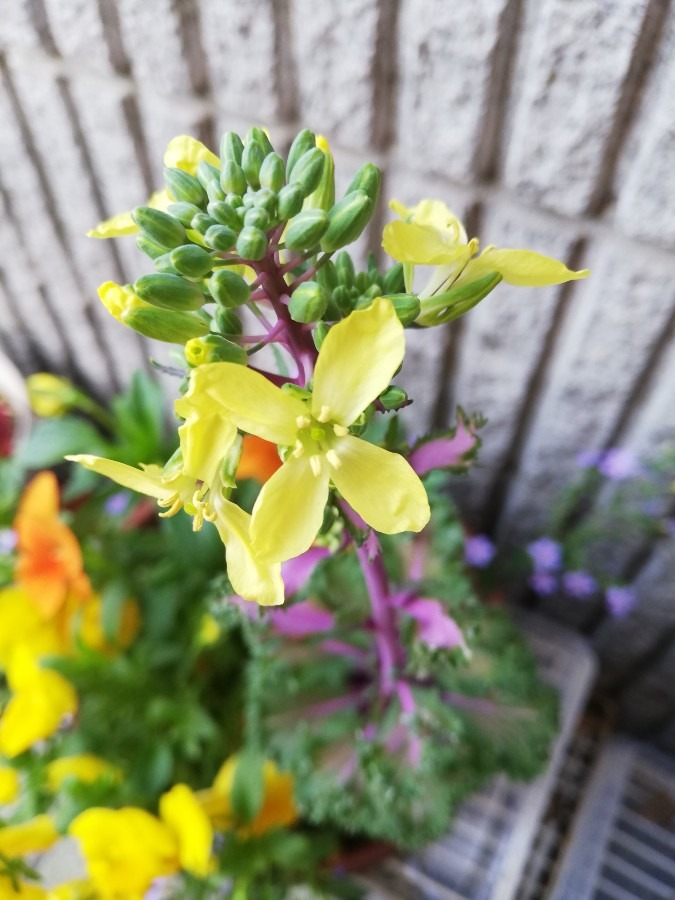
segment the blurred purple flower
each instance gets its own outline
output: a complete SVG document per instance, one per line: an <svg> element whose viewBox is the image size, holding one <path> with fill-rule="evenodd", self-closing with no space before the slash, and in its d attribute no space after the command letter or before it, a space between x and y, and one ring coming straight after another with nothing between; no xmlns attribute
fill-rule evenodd
<svg viewBox="0 0 675 900"><path fill-rule="evenodd" d="M303 601L292 605L269 611L269 616L272 622L272 626L275 632L294 638L299 638L333 629L335 624L334 616L330 612L319 607L310 601Z"/></svg>
<svg viewBox="0 0 675 900"><path fill-rule="evenodd" d="M12 552L15 548L18 540L16 532L10 528L0 529L0 553L7 554Z"/></svg>
<svg viewBox="0 0 675 900"><path fill-rule="evenodd" d="M627 586L610 586L605 593L605 599L607 608L611 615L620 618L626 616L633 608L637 601L637 597L633 589Z"/></svg>
<svg viewBox="0 0 675 900"><path fill-rule="evenodd" d="M105 502L104 508L107 515L112 516L119 516L126 512L129 502L129 495L122 492L118 492L109 497Z"/></svg>
<svg viewBox="0 0 675 900"><path fill-rule="evenodd" d="M557 579L555 575L549 572L537 571L532 574L528 581L531 588L540 596L550 596L555 592L557 585Z"/></svg>
<svg viewBox="0 0 675 900"><path fill-rule="evenodd" d="M602 453L598 451L586 450L578 453L576 459L577 465L581 468L592 468L598 466L602 457Z"/></svg>
<svg viewBox="0 0 675 900"><path fill-rule="evenodd" d="M598 465L599 472L607 478L614 481L621 481L639 474L641 470L639 462L635 455L631 451L621 448L613 448L604 453Z"/></svg>
<svg viewBox="0 0 675 900"><path fill-rule="evenodd" d="M284 562L282 566L282 576L284 583L286 597L290 597L304 586L312 574L318 563L329 554L329 550L325 547L314 546L300 555Z"/></svg>
<svg viewBox="0 0 675 900"><path fill-rule="evenodd" d="M555 541L547 537L543 537L527 545L527 550L532 560L534 566L535 572L545 572L555 570L561 567L562 557L562 551L560 545Z"/></svg>
<svg viewBox="0 0 675 900"><path fill-rule="evenodd" d="M563 578L563 587L566 594L576 599L586 599L590 597L595 593L597 586L595 579L587 573L579 570L564 573Z"/></svg>
<svg viewBox="0 0 675 900"><path fill-rule="evenodd" d="M463 635L455 620L448 615L439 600L420 598L407 604L404 611L418 622L417 638L432 649L444 648L451 649L460 646L466 646Z"/></svg>
<svg viewBox="0 0 675 900"><path fill-rule="evenodd" d="M495 547L491 540L485 535L476 535L466 539L465 543L464 554L465 560L467 564L477 568L484 568L489 565L495 555Z"/></svg>

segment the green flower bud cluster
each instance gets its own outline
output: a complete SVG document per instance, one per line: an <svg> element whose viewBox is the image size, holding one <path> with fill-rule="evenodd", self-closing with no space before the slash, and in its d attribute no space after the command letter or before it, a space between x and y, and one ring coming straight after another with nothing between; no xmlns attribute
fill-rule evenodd
<svg viewBox="0 0 675 900"><path fill-rule="evenodd" d="M318 270L314 280L302 282L293 292L289 305L289 312L295 321L303 323L317 322L324 318L332 322L347 316L354 310L368 307L377 296L390 299L402 324L410 325L420 313L420 302L416 296L405 293L403 267L399 262L383 273L378 270L374 256L369 256L367 271L356 273L351 256L345 251L340 251L334 260L327 260ZM315 342L323 340L320 330L315 336Z"/></svg>

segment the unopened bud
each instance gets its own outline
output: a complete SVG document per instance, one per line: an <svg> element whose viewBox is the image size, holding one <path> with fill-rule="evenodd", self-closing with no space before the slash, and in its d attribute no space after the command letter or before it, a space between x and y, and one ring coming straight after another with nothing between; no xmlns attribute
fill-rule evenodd
<svg viewBox="0 0 675 900"><path fill-rule="evenodd" d="M389 295L382 298L390 301L392 304L401 324L405 326L416 320L420 313L420 301L418 297L410 294L403 293L399 294ZM356 304L357 309L367 308L371 305L374 298L364 297L359 298Z"/></svg>
<svg viewBox="0 0 675 900"><path fill-rule="evenodd" d="M420 325L428 326L441 324L454 320L470 310L489 294L502 280L500 273L488 273L480 278L470 282L456 286L447 292L422 299L421 304L421 310L417 320Z"/></svg>
<svg viewBox="0 0 675 900"><path fill-rule="evenodd" d="M240 165L244 146L240 136L230 130L222 135L220 146L220 154L223 164L230 159Z"/></svg>
<svg viewBox="0 0 675 900"><path fill-rule="evenodd" d="M253 205L258 208L264 209L271 215L275 212L277 204L277 193L269 188L262 187L261 189L256 192L253 198Z"/></svg>
<svg viewBox="0 0 675 900"><path fill-rule="evenodd" d="M352 295L350 289L343 285L339 285L334 290L332 294L332 299L338 309L339 313L343 316L347 316L354 308L355 299ZM365 305L370 305L369 303Z"/></svg>
<svg viewBox="0 0 675 900"><path fill-rule="evenodd" d="M210 201L225 200L225 192L220 183L220 170L210 164L204 160L198 163L196 171L196 177L205 190Z"/></svg>
<svg viewBox="0 0 675 900"><path fill-rule="evenodd" d="M289 222L284 237L284 241L287 248L295 250L308 250L317 245L328 226L328 216L322 209L313 209L301 212Z"/></svg>
<svg viewBox="0 0 675 900"><path fill-rule="evenodd" d="M277 208L279 217L282 221L287 220L298 214L302 208L304 197L302 189L299 184L289 184L282 188L279 192L277 200Z"/></svg>
<svg viewBox="0 0 675 900"><path fill-rule="evenodd" d="M141 206L134 209L132 213L132 218L143 234L153 242L166 250L171 249L186 242L185 230L181 223L170 215L154 208Z"/></svg>
<svg viewBox="0 0 675 900"><path fill-rule="evenodd" d="M328 292L332 292L338 285L338 278L336 269L332 260L329 260L322 265L321 265L316 274L316 279Z"/></svg>
<svg viewBox="0 0 675 900"><path fill-rule="evenodd" d="M255 206L245 212L244 221L245 225L251 225L256 227L265 232L270 226L271 222L271 218L269 214L265 209Z"/></svg>
<svg viewBox="0 0 675 900"><path fill-rule="evenodd" d="M172 250L154 259L154 266L157 272L167 274L179 275L180 273L178 269L174 266L171 256Z"/></svg>
<svg viewBox="0 0 675 900"><path fill-rule="evenodd" d="M248 182L252 188L257 189L260 187L259 173L264 159L264 154L259 144L255 141L250 141L245 145L242 157L241 166Z"/></svg>
<svg viewBox="0 0 675 900"><path fill-rule="evenodd" d="M331 209L335 202L335 167L334 160L327 142L322 136L317 136L317 146L324 154L325 159L320 181L315 189L306 199L303 205L304 209L318 208L327 211Z"/></svg>
<svg viewBox="0 0 675 900"><path fill-rule="evenodd" d="M284 184L285 173L283 160L279 154L272 152L265 157L260 169L259 178L261 186L276 192L280 191Z"/></svg>
<svg viewBox="0 0 675 900"><path fill-rule="evenodd" d="M213 201L208 204L207 209L208 215L212 217L218 224L226 226L236 231L240 229L241 224L236 209L227 202L219 201Z"/></svg>
<svg viewBox="0 0 675 900"><path fill-rule="evenodd" d="M140 233L136 239L136 246L149 257L154 260L166 254L166 247L157 244L146 236Z"/></svg>
<svg viewBox="0 0 675 900"><path fill-rule="evenodd" d="M353 286L355 278L355 272L353 262L350 256L346 251L342 251L335 257L335 267L337 274L339 284L348 287Z"/></svg>
<svg viewBox="0 0 675 900"><path fill-rule="evenodd" d="M301 188L305 197L312 193L319 184L325 164L325 154L317 147L307 150L294 166L290 179L291 183L298 184Z"/></svg>
<svg viewBox="0 0 675 900"><path fill-rule="evenodd" d="M191 227L192 219L197 215L204 214L201 208L193 204L185 202L179 202L168 205L167 212L178 220L186 227Z"/></svg>
<svg viewBox="0 0 675 900"><path fill-rule="evenodd" d="M319 321L313 330L312 335L315 346L317 350L320 350L326 336L330 330L330 326L324 321Z"/></svg>
<svg viewBox="0 0 675 900"><path fill-rule="evenodd" d="M359 169L345 192L346 195L358 190L362 190L370 199L374 207L377 203L381 185L381 170L375 165L371 163L366 163Z"/></svg>
<svg viewBox="0 0 675 900"><path fill-rule="evenodd" d="M230 362L242 365L247 365L248 359L246 352L241 346L218 335L208 334L207 335L189 340L185 346L185 358L190 366L195 367L205 363L220 362Z"/></svg>
<svg viewBox="0 0 675 900"><path fill-rule="evenodd" d="M162 309L187 311L199 309L206 301L204 294L198 285L178 275L160 273L142 276L135 282L133 288L136 294L144 301Z"/></svg>
<svg viewBox="0 0 675 900"><path fill-rule="evenodd" d="M259 260L264 256L267 249L267 239L265 233L255 226L245 225L237 239L236 246L237 251L242 258L246 260Z"/></svg>
<svg viewBox="0 0 675 900"><path fill-rule="evenodd" d="M227 268L221 268L214 272L208 282L208 288L213 298L222 306L228 308L235 308L242 305L248 301L251 292L248 284L241 276Z"/></svg>
<svg viewBox="0 0 675 900"><path fill-rule="evenodd" d="M204 236L204 240L207 246L215 250L224 251L230 250L235 244L237 239L236 231L225 225L216 224L209 227Z"/></svg>
<svg viewBox="0 0 675 900"><path fill-rule="evenodd" d="M260 147L265 156L275 151L265 130L258 127L254 126L249 131L246 137L245 144L255 141Z"/></svg>
<svg viewBox="0 0 675 900"><path fill-rule="evenodd" d="M383 293L390 294L400 293L404 291L405 287L403 269L403 264L399 262L393 266L384 274L383 285Z"/></svg>
<svg viewBox="0 0 675 900"><path fill-rule="evenodd" d="M125 323L124 316L131 310L142 308L150 308L150 305L137 296L130 285L120 285L109 280L98 287L98 295L108 312L119 321Z"/></svg>
<svg viewBox="0 0 675 900"><path fill-rule="evenodd" d="M328 305L329 296L321 285L313 281L308 281L301 284L294 290L289 302L289 313L294 321L302 323L310 323L315 322L322 318Z"/></svg>
<svg viewBox="0 0 675 900"><path fill-rule="evenodd" d="M192 229L203 235L207 232L209 228L217 224L219 224L212 217L203 213L200 213L194 216L190 224Z"/></svg>
<svg viewBox="0 0 675 900"><path fill-rule="evenodd" d="M34 414L43 417L59 417L78 405L78 401L81 395L71 382L65 378L49 373L37 373L26 378L26 387L31 408Z"/></svg>
<svg viewBox="0 0 675 900"><path fill-rule="evenodd" d="M208 274L212 268L213 262L211 255L205 249L193 244L189 244L174 249L169 256L174 267L182 274L190 278L201 278Z"/></svg>
<svg viewBox="0 0 675 900"><path fill-rule="evenodd" d="M199 207L205 206L207 199L207 195L201 183L197 178L181 169L170 167L164 167L164 177L166 186L169 193L176 201L189 203Z"/></svg>
<svg viewBox="0 0 675 900"><path fill-rule="evenodd" d="M247 185L246 176L242 167L232 159L228 159L223 164L220 176L220 183L222 188L227 194L232 193L241 196L246 191Z"/></svg>
<svg viewBox="0 0 675 900"><path fill-rule="evenodd" d="M404 390L394 385L392 385L379 396L379 400L384 409L390 411L399 409L407 404L408 400L408 396Z"/></svg>
<svg viewBox="0 0 675 900"><path fill-rule="evenodd" d="M183 344L193 338L205 335L209 330L209 323L197 313L147 307L130 310L123 315L122 321L137 332L149 338L170 343Z"/></svg>
<svg viewBox="0 0 675 900"><path fill-rule="evenodd" d="M365 192L358 190L347 195L328 212L329 225L321 241L321 249L325 252L332 252L354 241L359 237L372 215L373 203Z"/></svg>
<svg viewBox="0 0 675 900"><path fill-rule="evenodd" d="M221 334L236 337L240 336L243 332L243 326L235 309L229 309L217 304L214 314L215 323L218 330Z"/></svg>
<svg viewBox="0 0 675 900"><path fill-rule="evenodd" d="M289 150L287 159L286 174L287 179L289 180L295 166L300 158L309 150L316 146L316 142L315 135L308 129L302 129L294 139Z"/></svg>

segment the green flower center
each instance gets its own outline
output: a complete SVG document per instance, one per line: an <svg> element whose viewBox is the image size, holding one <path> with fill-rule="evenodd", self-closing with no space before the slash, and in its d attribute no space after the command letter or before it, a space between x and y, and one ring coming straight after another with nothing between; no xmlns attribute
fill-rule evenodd
<svg viewBox="0 0 675 900"><path fill-rule="evenodd" d="M323 406L318 416L309 413L297 417L296 424L298 429L292 455L297 459L308 455L313 474L318 477L322 470L322 459L324 459L335 469L339 468L342 464L338 454L334 448L337 438L345 436L348 432L348 428L333 420L329 407Z"/></svg>

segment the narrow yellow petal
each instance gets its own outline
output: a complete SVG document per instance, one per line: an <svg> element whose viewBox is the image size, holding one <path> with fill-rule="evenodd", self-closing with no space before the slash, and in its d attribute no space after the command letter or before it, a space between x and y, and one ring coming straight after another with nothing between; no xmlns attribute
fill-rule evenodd
<svg viewBox="0 0 675 900"><path fill-rule="evenodd" d="M422 530L429 520L430 512L427 496L423 484L404 458L353 436L345 436L334 447L343 465L331 471L331 477L335 485L348 503L371 527L385 534Z"/></svg>
<svg viewBox="0 0 675 900"><path fill-rule="evenodd" d="M384 228L382 246L388 254L398 261L418 264L435 265L446 264L452 262L464 252L462 243L450 243L443 239L443 234L433 227L409 222L395 221L387 224Z"/></svg>
<svg viewBox="0 0 675 900"><path fill-rule="evenodd" d="M101 222L94 228L87 232L88 237L103 239L129 235L138 233L139 229L133 220L130 212L124 212L115 215Z"/></svg>
<svg viewBox="0 0 675 900"><path fill-rule="evenodd" d="M277 562L295 557L309 549L321 526L329 488L329 476L326 462L320 457L312 457L319 460L320 472L315 476L309 456L297 458L291 456L264 485L254 506L251 532L253 547L259 557L268 561Z"/></svg>
<svg viewBox="0 0 675 900"><path fill-rule="evenodd" d="M471 261L462 275L462 281L474 279L490 272L498 272L506 283L519 286L548 286L588 277L589 270L572 271L562 262L530 250L514 249L487 249L477 258Z"/></svg>
<svg viewBox="0 0 675 900"><path fill-rule="evenodd" d="M88 469L111 479L122 486L157 499L167 499L174 494L175 489L162 483L161 476L161 469L156 466L148 466L143 470L115 461L87 454L65 456L68 461L76 462Z"/></svg>
<svg viewBox="0 0 675 900"><path fill-rule="evenodd" d="M198 162L205 161L219 169L221 160L203 144L191 136L182 135L174 138L170 141L165 152L164 165L168 167L177 167L195 176Z"/></svg>
<svg viewBox="0 0 675 900"><path fill-rule="evenodd" d="M253 550L250 536L251 524L251 516L233 503L221 497L216 497L213 502L217 515L215 524L226 549L227 571L234 590L243 598L264 606L281 605L284 601L284 587L278 562L263 562Z"/></svg>
<svg viewBox="0 0 675 900"><path fill-rule="evenodd" d="M331 419L345 425L351 425L361 412L386 388L402 361L405 351L404 330L390 301L378 297L368 309L354 311L345 319L330 329L321 348L315 370L311 412L317 417L324 406L328 407Z"/></svg>
<svg viewBox="0 0 675 900"><path fill-rule="evenodd" d="M306 413L306 408L302 402L287 394L267 380L264 376L243 366L232 363L220 362L201 365L192 372L190 391L186 397L205 394L230 413L232 419L240 429L277 444L290 446L294 443L297 429L296 424L297 417ZM179 401L175 408L182 415L183 401Z"/></svg>
<svg viewBox="0 0 675 900"><path fill-rule="evenodd" d="M169 791L161 796L159 803L160 817L176 836L181 868L199 877L204 877L209 873L213 838L213 830L206 814L200 806L193 792L185 784L176 784Z"/></svg>
<svg viewBox="0 0 675 900"><path fill-rule="evenodd" d="M18 771L12 767L0 766L0 805L8 804L14 801L18 797L20 789L20 780Z"/></svg>
<svg viewBox="0 0 675 900"><path fill-rule="evenodd" d="M4 826L0 828L0 853L10 858L22 856L28 853L40 852L49 849L58 840L60 836L51 817L45 814L41 814L21 824Z"/></svg>

